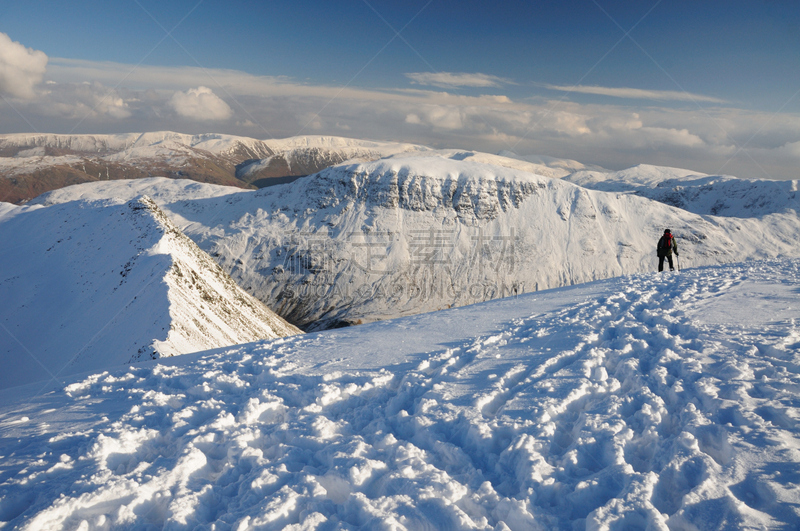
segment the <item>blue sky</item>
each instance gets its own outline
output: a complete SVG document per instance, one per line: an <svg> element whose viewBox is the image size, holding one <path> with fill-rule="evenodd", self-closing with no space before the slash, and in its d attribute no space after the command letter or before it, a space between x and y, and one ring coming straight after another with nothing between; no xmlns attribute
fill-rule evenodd
<svg viewBox="0 0 800 531"><path fill-rule="evenodd" d="M311 133L424 143L428 145L567 157L616 169L640 163L681 166L711 173L731 173L745 177L799 178L800 150L800 3L774 0L643 1L571 0L561 2L405 1L352 0L343 2L297 1L244 2L198 1L43 2L30 1L0 2L0 94L0 132L102 133L168 129L189 132L213 131L265 138Z"/></svg>

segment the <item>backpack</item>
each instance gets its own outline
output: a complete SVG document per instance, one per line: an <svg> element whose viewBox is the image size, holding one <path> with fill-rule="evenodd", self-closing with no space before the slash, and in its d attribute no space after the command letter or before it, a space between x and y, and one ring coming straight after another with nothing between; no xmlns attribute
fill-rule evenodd
<svg viewBox="0 0 800 531"><path fill-rule="evenodd" d="M657 255L660 257L670 255L673 244L673 238L672 234L664 234L659 241L657 247Z"/></svg>

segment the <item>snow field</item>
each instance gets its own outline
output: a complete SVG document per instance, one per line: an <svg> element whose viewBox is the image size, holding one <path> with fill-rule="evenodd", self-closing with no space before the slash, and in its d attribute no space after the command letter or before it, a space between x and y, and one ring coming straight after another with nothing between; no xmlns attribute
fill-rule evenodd
<svg viewBox="0 0 800 531"><path fill-rule="evenodd" d="M334 331L249 344L87 376L45 396L19 398L3 393L0 421L0 521L19 529L230 529L789 529L800 527L800 489L797 392L800 388L800 330L797 326L800 260L701 268L679 274L630 276L573 289L574 299L553 307L547 300L566 291L542 292L491 304ZM473 327L473 336L442 341L435 331L443 327L456 331L482 307L505 324ZM759 309L757 317L739 310L743 299Z"/></svg>

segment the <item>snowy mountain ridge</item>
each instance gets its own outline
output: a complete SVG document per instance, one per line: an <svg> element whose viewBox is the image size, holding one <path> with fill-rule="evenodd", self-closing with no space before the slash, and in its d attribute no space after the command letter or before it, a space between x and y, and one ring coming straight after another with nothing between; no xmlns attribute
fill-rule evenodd
<svg viewBox="0 0 800 531"><path fill-rule="evenodd" d="M212 133L196 134L192 135L167 131L153 132L94 135L90 134L37 134L25 133L0 135L0 150L9 150L13 148L43 147L85 153L111 153L133 148L170 144L198 148L216 154L224 154L243 146L253 150L271 154L265 147L262 141L246 137Z"/></svg>
<svg viewBox="0 0 800 531"><path fill-rule="evenodd" d="M7 251L0 258L0 318L5 338L0 344L0 360L5 368L0 378L0 388L63 376L67 374L261 339L301 333L245 292L170 221L151 199L144 197L113 205L107 201L78 201L60 205L5 208L0 215L0 247Z"/></svg>
<svg viewBox="0 0 800 531"><path fill-rule="evenodd" d="M680 265L693 267L749 259L799 255L800 220L796 210L780 208L756 217L744 209L738 218L695 213L630 193L599 191L515 169L480 162L480 158L435 152L393 157L368 163L339 165L286 185L203 198L204 191L218 190L182 181L147 180L134 184L81 185L46 194L36 201L43 203L68 201L77 197L117 197L121 202L143 192L152 196L182 230L217 261L245 289L289 321L310 329L372 321L479 302L489 299L655 269L655 242L667 226L679 237ZM756 186L759 182L742 181L744 187Z"/></svg>
<svg viewBox="0 0 800 531"><path fill-rule="evenodd" d="M721 175L713 176L682 169L647 165L638 165L632 168L616 172L579 171L563 178L586 188L611 192L631 192L644 197L699 214L743 218L759 217L781 212L797 212L800 208L799 180L776 181L763 179L751 180Z"/></svg>

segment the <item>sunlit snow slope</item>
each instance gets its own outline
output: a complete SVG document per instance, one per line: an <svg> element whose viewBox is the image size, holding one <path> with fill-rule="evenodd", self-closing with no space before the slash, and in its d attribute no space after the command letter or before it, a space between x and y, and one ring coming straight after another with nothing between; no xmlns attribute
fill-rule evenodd
<svg viewBox="0 0 800 531"><path fill-rule="evenodd" d="M46 207L16 207L6 204L0 215L0 351L0 388L146 359L179 354L261 339L279 337L300 332L236 286L224 271L171 223L151 199L145 197L125 203L79 201Z"/></svg>
<svg viewBox="0 0 800 531"><path fill-rule="evenodd" d="M464 529L499 530L648 529L653 530L800 529L800 416L796 394L800 386L800 260L783 260L691 269L681 273L636 275L418 316L143 363L77 379L44 395L30 396L38 387L0 394L0 519L13 529Z"/></svg>

